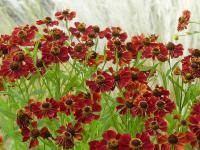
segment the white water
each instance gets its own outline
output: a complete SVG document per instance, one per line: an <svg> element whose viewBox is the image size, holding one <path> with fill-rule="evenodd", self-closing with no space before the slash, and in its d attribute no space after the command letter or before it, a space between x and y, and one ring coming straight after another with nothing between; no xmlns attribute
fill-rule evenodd
<svg viewBox="0 0 200 150"><path fill-rule="evenodd" d="M191 20L200 21L200 0L0 0L0 33L9 33L14 26L29 23L33 23L37 18L41 18L48 15L52 16L56 10L60 10L64 9L69 8L77 12L77 20L85 22L88 24L99 24L102 28L108 26L120 26L124 30L130 35L145 33L145 34L150 33L158 34L161 41L167 41L172 40L172 36L178 32L176 30L178 17L179 17L184 9L188 9L192 12L192 16ZM192 37L181 37L179 41L184 44L185 48L192 47L200 47L200 42L198 42L200 38L199 34ZM200 30L200 25L191 25L187 31L193 30Z"/></svg>

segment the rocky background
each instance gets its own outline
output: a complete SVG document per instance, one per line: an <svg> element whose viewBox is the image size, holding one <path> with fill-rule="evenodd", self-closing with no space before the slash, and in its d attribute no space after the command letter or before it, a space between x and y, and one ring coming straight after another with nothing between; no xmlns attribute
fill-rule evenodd
<svg viewBox="0 0 200 150"><path fill-rule="evenodd" d="M131 35L145 33L145 34L152 33L160 35L160 40L168 42L170 40L172 40L173 35L177 33L176 29L178 17L179 17L184 9L189 9L192 13L192 20L199 21L200 23L200 4L198 0L0 0L0 33L10 33L13 27L17 25L32 24L38 19L40 19L46 16L53 16L56 10L60 10L68 8L72 9L77 11L77 20L83 21L89 24L99 24L102 28L108 26L119 26ZM183 43L185 47L200 47L200 41L199 43L200 36L198 34L192 37L181 37L179 41ZM192 24L188 30L189 31L200 31L200 25L196 25Z"/></svg>

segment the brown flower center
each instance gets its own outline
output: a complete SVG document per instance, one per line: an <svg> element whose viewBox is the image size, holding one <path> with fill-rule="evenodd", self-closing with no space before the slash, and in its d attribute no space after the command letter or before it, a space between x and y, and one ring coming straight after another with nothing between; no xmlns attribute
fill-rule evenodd
<svg viewBox="0 0 200 150"><path fill-rule="evenodd" d="M69 99L65 101L65 103L67 106L71 106L73 103L74 102L70 99Z"/></svg>
<svg viewBox="0 0 200 150"><path fill-rule="evenodd" d="M191 64L191 66L193 69L197 69L198 68L198 64L194 62Z"/></svg>
<svg viewBox="0 0 200 150"><path fill-rule="evenodd" d="M187 121L185 120L181 120L181 125L186 126L187 125Z"/></svg>
<svg viewBox="0 0 200 150"><path fill-rule="evenodd" d="M142 146L142 142L139 138L135 138L131 140L131 146L135 148L140 148Z"/></svg>
<svg viewBox="0 0 200 150"><path fill-rule="evenodd" d="M176 136L172 134L172 136L171 134L168 138L168 142L171 144L177 144L178 143L178 139L177 136Z"/></svg>
<svg viewBox="0 0 200 150"><path fill-rule="evenodd" d="M118 148L118 140L116 139L110 139L108 142L108 149L111 150L117 150Z"/></svg>
<svg viewBox="0 0 200 150"><path fill-rule="evenodd" d="M22 125L24 126L28 126L30 124L30 120L31 118L27 115L29 114L26 114L21 108L19 111L18 109L17 116L17 120L20 120L20 123L22 121L23 122Z"/></svg>
<svg viewBox="0 0 200 150"><path fill-rule="evenodd" d="M100 28L96 25L94 27L93 25L93 29L96 33L100 32Z"/></svg>
<svg viewBox="0 0 200 150"><path fill-rule="evenodd" d="M192 80L193 79L193 75L191 73L187 73L185 77L186 77L187 80Z"/></svg>
<svg viewBox="0 0 200 150"><path fill-rule="evenodd" d="M114 29L112 32L112 36L115 37L119 37L120 35L120 29L118 28Z"/></svg>
<svg viewBox="0 0 200 150"><path fill-rule="evenodd" d="M72 137L71 133L67 131L63 133L65 134L64 135L66 139L71 139Z"/></svg>
<svg viewBox="0 0 200 150"><path fill-rule="evenodd" d="M148 105L149 104L145 101L141 101L140 103L140 107L143 109L147 109Z"/></svg>
<svg viewBox="0 0 200 150"><path fill-rule="evenodd" d="M180 18L178 19L180 24L184 23L185 21L186 20L182 17L178 17Z"/></svg>
<svg viewBox="0 0 200 150"><path fill-rule="evenodd" d="M198 49L194 49L194 52L193 50L192 55L196 57L200 57L200 50Z"/></svg>
<svg viewBox="0 0 200 150"><path fill-rule="evenodd" d="M43 61L41 60L37 60L36 65L38 68L42 68L44 65L43 66Z"/></svg>
<svg viewBox="0 0 200 150"><path fill-rule="evenodd" d="M85 24L84 23L80 23L77 28L79 32L85 32L86 28L85 29Z"/></svg>
<svg viewBox="0 0 200 150"><path fill-rule="evenodd" d="M132 76L132 81L134 81L138 80L138 77L136 73L133 73Z"/></svg>
<svg viewBox="0 0 200 150"><path fill-rule="evenodd" d="M81 52L82 50L82 46L79 42L79 44L77 44L74 48L76 52Z"/></svg>
<svg viewBox="0 0 200 150"><path fill-rule="evenodd" d="M31 132L31 136L32 138L36 138L40 136L40 133L38 129L33 129Z"/></svg>
<svg viewBox="0 0 200 150"><path fill-rule="evenodd" d="M88 37L92 39L95 38L95 32L90 32L88 35Z"/></svg>
<svg viewBox="0 0 200 150"><path fill-rule="evenodd" d="M91 94L90 93L86 93L85 95L84 93L84 98L86 99L90 99L91 98Z"/></svg>
<svg viewBox="0 0 200 150"><path fill-rule="evenodd" d="M157 56L158 55L160 54L160 49L158 48L154 48L153 50L153 54Z"/></svg>
<svg viewBox="0 0 200 150"><path fill-rule="evenodd" d="M87 42L86 40L86 44L88 47L92 47L94 44L94 42L92 40L88 40Z"/></svg>
<svg viewBox="0 0 200 150"><path fill-rule="evenodd" d="M62 13L64 16L68 16L69 12L69 9L67 9L62 12Z"/></svg>
<svg viewBox="0 0 200 150"><path fill-rule="evenodd" d="M157 88L156 87L153 91L153 95L156 96L161 96L162 94L161 89Z"/></svg>
<svg viewBox="0 0 200 150"><path fill-rule="evenodd" d="M127 42L126 45L126 49L129 51L133 51L134 49L131 42Z"/></svg>
<svg viewBox="0 0 200 150"><path fill-rule="evenodd" d="M121 41L118 39L114 41L115 46L120 46L121 45Z"/></svg>
<svg viewBox="0 0 200 150"><path fill-rule="evenodd" d="M165 106L165 102L160 100L160 101L157 102L156 105L158 109L163 109Z"/></svg>
<svg viewBox="0 0 200 150"><path fill-rule="evenodd" d="M89 57L92 59L97 59L95 58L99 55L95 52L92 52L91 56Z"/></svg>
<svg viewBox="0 0 200 150"><path fill-rule="evenodd" d="M116 82L120 80L120 76L119 75L115 75L114 78Z"/></svg>
<svg viewBox="0 0 200 150"><path fill-rule="evenodd" d="M196 137L199 142L200 140L200 135L199 133Z"/></svg>
<svg viewBox="0 0 200 150"><path fill-rule="evenodd" d="M145 46L149 46L151 42L150 39L151 38L144 38L143 43Z"/></svg>
<svg viewBox="0 0 200 150"><path fill-rule="evenodd" d="M55 55L53 56L58 56L60 53L60 48L58 47L53 47L51 50L51 54Z"/></svg>
<svg viewBox="0 0 200 150"><path fill-rule="evenodd" d="M61 37L60 33L55 30L53 30L52 35L52 37L56 40L60 39Z"/></svg>
<svg viewBox="0 0 200 150"><path fill-rule="evenodd" d="M23 52L21 52L17 54L18 57L20 62L24 61L25 60L25 56L24 56Z"/></svg>
<svg viewBox="0 0 200 150"><path fill-rule="evenodd" d="M25 39L26 37L26 32L22 30L18 32L18 36L22 39Z"/></svg>
<svg viewBox="0 0 200 150"><path fill-rule="evenodd" d="M124 55L123 54L122 52L118 52L118 58L120 58Z"/></svg>
<svg viewBox="0 0 200 150"><path fill-rule="evenodd" d="M13 71L18 71L20 67L20 64L18 62L14 61L10 64L10 69Z"/></svg>
<svg viewBox="0 0 200 150"><path fill-rule="evenodd" d="M176 48L175 47L174 43L170 42L166 45L166 48L171 51L172 51Z"/></svg>
<svg viewBox="0 0 200 150"><path fill-rule="evenodd" d="M151 124L151 128L154 130L158 130L159 128L159 126L157 122L156 121L152 121Z"/></svg>
<svg viewBox="0 0 200 150"><path fill-rule="evenodd" d="M46 17L45 20L47 23L51 23L52 21L53 20L49 17Z"/></svg>
<svg viewBox="0 0 200 150"><path fill-rule="evenodd" d="M48 102L44 102L42 105L42 109L45 110L49 110L51 108L51 104Z"/></svg>
<svg viewBox="0 0 200 150"><path fill-rule="evenodd" d="M92 113L92 108L89 106L85 106L87 107L84 107L83 111L85 115L88 115Z"/></svg>
<svg viewBox="0 0 200 150"><path fill-rule="evenodd" d="M4 47L6 48L2 48L1 51L3 55L4 55L8 54L8 50L9 52L8 48Z"/></svg>
<svg viewBox="0 0 200 150"><path fill-rule="evenodd" d="M127 108L132 108L133 107L133 103L129 101L126 101L125 104Z"/></svg>
<svg viewBox="0 0 200 150"><path fill-rule="evenodd" d="M96 83L100 85L104 84L105 78L103 75L98 75L96 79Z"/></svg>

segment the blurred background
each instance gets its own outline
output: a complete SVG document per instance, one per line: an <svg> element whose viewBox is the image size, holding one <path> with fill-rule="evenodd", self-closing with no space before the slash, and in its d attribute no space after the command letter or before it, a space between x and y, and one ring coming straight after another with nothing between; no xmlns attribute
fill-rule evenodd
<svg viewBox="0 0 200 150"><path fill-rule="evenodd" d="M84 22L87 24L97 24L102 27L113 26L120 26L124 30L130 35L145 33L145 34L150 33L158 34L161 40L167 42L172 39L173 35L177 33L176 29L177 25L177 21L179 17L184 9L188 9L192 12L192 16L191 20L200 21L200 4L198 0L0 0L0 34L10 33L15 26L35 23L36 20L43 18L47 16L53 16L56 10L62 10L68 8L77 11L77 17L76 19ZM185 48L192 47L200 47L200 42L198 42L200 38L198 34L192 37L188 37L180 38L180 42L184 44ZM192 24L188 30L196 31L200 31L200 25Z"/></svg>

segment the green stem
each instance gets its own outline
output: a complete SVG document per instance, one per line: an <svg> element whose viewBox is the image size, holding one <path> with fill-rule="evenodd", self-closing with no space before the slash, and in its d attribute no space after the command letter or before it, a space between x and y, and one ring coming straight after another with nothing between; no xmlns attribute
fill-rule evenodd
<svg viewBox="0 0 200 150"><path fill-rule="evenodd" d="M192 21L191 21L188 23L195 24L200 24L200 22Z"/></svg>
<svg viewBox="0 0 200 150"><path fill-rule="evenodd" d="M20 83L17 82L20 80L16 81L16 82L21 94L22 94L24 101L26 101L26 96L25 96L22 88Z"/></svg>

